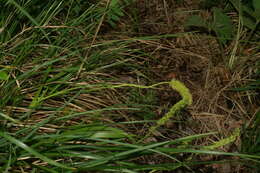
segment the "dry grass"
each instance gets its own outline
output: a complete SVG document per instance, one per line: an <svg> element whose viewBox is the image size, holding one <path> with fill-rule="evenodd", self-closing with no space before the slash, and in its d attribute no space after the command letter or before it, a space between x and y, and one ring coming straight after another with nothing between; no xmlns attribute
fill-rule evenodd
<svg viewBox="0 0 260 173"><path fill-rule="evenodd" d="M159 41L151 41L143 42L143 50L149 52L153 59L149 65L150 69L150 73L149 77L156 81L161 81L168 80L174 77L185 83L191 90L194 100L193 106L189 108L189 116L181 120L188 121L182 124L170 123L169 128L178 130L177 134L188 135L216 131L221 133L213 137L197 141L195 145L206 145L224 138L228 136L233 132L235 128L244 126L250 120L257 110L257 103L251 101L257 99L252 97L250 93L234 93L229 89L241 86L241 84L245 83L250 75L250 68L241 69L238 66L236 70L230 70L227 65L230 52L231 53L233 44L223 53L216 39L202 34L186 34L182 37L167 39L163 39ZM191 13L197 13L198 5L198 1L186 2L180 3L164 0L162 2L141 0L143 1L137 1L136 6L139 10L139 26L137 34L142 35L167 34L173 34L185 31L184 22ZM242 142L238 140L231 146L222 147L221 150L228 152L238 150ZM161 93L162 97L160 103L168 105L164 102L171 102L173 95L169 94ZM245 68L244 63L249 59L256 61L251 59L250 53L245 53L238 61L242 62L241 66ZM232 166L227 165L226 171L231 172ZM216 166L215 170L223 171L223 167ZM168 137L176 137L176 134L167 133ZM241 166L235 166L238 173ZM209 14L204 13L200 15L208 16ZM254 48L249 48L249 50L257 50ZM255 58L260 56L254 56Z"/></svg>
<svg viewBox="0 0 260 173"><path fill-rule="evenodd" d="M23 126L29 127L48 119L54 115L58 118L55 122L51 121L38 129L37 133L53 134L69 125L89 124L99 122L111 124L133 134L144 136L149 128L150 123L124 125L120 122L142 121L145 114L152 113L153 118L158 119L165 114L171 106L180 100L180 96L167 86L162 86L151 91L127 88L113 88L103 89L97 92L90 92L103 84L113 84L128 83L142 85L148 85L159 82L166 81L176 78L184 83L190 90L193 96L194 104L177 117L158 130L156 135L147 139L145 143L156 142L209 132L220 132L216 135L211 135L210 137L196 140L193 144L197 146L206 146L231 135L235 128L250 124L251 115L255 115L259 103L250 92L243 92L235 93L229 89L238 87L247 82L252 73L252 69L244 63L255 63L260 54L251 59L250 54L256 51L255 47L239 50L241 55L237 61L243 64L232 70L228 68L227 62L234 47L235 43L231 43L223 52L216 39L205 34L186 31L184 25L186 19L193 13L198 13L199 1L187 1L180 2L168 0L137 0L134 6L137 14L136 18L127 18L119 22L119 27L116 31L104 22L105 14L100 21L94 35L90 38L84 33L86 39L80 43L79 48L83 51L76 77L68 76L68 81L51 81L46 84L41 84L42 76L32 76L24 80L16 80L16 86L26 85L27 87L17 91L24 96L17 106L6 106L4 112L14 118L24 115L28 118L23 122ZM114 59L111 64L106 64L88 71L83 68L91 53L102 46L109 47L100 52L101 57L116 52L118 57L123 57ZM41 103L41 108L32 105L38 93L43 94L44 90L36 91L34 85L50 86L54 84L59 84L61 89L65 93L48 98ZM243 172L243 166L228 164L207 165L195 168L202 173L211 171L220 172ZM134 160L134 162L147 164L164 163L170 158L154 155L152 156L144 156ZM74 64L78 64L79 57L73 55L69 60L65 59L54 65L57 69L61 68L68 69ZM14 68L21 73L25 73L33 69L39 63L32 60ZM237 152L242 142L238 139L234 144L222 146L220 150L226 152ZM210 156L193 154L194 158L204 161L222 160L225 156ZM136 37L141 37L168 34L167 35L183 33L181 37L176 36L157 39L132 39ZM107 46L112 42L131 41L131 44ZM45 45L40 45L37 57L45 53ZM12 124L11 131L16 132L22 127L18 124ZM146 99L151 96L149 111L145 111ZM129 110L127 106L132 104L137 102L136 110ZM191 157L184 154L177 159L186 161ZM65 49L59 53L59 56L69 54L69 50ZM135 52L128 52L128 48L146 53L142 55ZM87 88L89 92L81 92L80 88ZM209 13L205 12L199 14L206 17ZM61 123L57 120L68 120ZM16 72L11 75L16 78ZM45 163L34 163L39 165ZM5 57L7 62L9 57ZM66 119L67 115L71 118ZM233 157L234 160L239 158Z"/></svg>

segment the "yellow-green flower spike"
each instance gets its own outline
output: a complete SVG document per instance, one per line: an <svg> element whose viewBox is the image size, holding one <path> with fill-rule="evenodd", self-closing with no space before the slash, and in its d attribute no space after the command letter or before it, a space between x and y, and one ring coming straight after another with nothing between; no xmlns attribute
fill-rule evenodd
<svg viewBox="0 0 260 173"><path fill-rule="evenodd" d="M183 99L185 104L186 104L185 106L191 105L192 103L192 96L188 88L181 82L177 80L173 79L170 83L170 86L175 90L182 96L182 101Z"/></svg>
<svg viewBox="0 0 260 173"><path fill-rule="evenodd" d="M220 140L216 142L215 142L211 145L203 147L205 149L212 150L223 146L234 142L240 135L240 129L238 128L236 128L231 136L228 137Z"/></svg>
<svg viewBox="0 0 260 173"><path fill-rule="evenodd" d="M165 124L169 119L175 115L181 110L186 107L192 104L192 96L188 88L181 82L177 80L173 79L169 84L170 84L170 86L180 94L182 98L181 100L171 107L170 111L163 116L160 120L158 120L156 125L151 127L150 129L150 133L149 134L154 132L158 127Z"/></svg>

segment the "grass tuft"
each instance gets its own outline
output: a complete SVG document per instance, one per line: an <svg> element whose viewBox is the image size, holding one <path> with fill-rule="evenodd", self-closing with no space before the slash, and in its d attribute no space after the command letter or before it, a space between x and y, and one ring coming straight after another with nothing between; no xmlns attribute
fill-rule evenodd
<svg viewBox="0 0 260 173"><path fill-rule="evenodd" d="M259 117L258 102L259 88L258 49L257 44L259 19L252 25L245 23L247 16L240 13L235 0L230 1L232 14L218 8L216 3L211 4L215 18L211 21L211 14L200 9L193 10L199 6L196 2L174 1L158 1L108 0L90 1L76 0L30 1L5 0L0 2L1 9L0 14L0 172L49 172L53 173L66 172L171 172L179 171L186 172L204 172L223 171L222 167L239 168L250 171L259 170ZM195 19L211 25L212 33L185 27L185 19L194 13L199 13L206 20L197 17L190 19L190 24L196 25ZM242 4L244 12L250 12L251 17L257 17L253 10L246 8L249 4ZM225 27L228 33L224 32L218 24L222 16L225 20ZM235 38L230 29L237 28L237 34ZM221 0L223 7L228 3Z"/></svg>

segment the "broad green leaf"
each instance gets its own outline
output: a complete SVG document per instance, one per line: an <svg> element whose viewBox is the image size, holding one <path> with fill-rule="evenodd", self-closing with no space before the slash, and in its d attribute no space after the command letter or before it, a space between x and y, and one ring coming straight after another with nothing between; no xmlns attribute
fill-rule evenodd
<svg viewBox="0 0 260 173"><path fill-rule="evenodd" d="M256 23L255 22L252 18L246 16L242 16L242 19L243 25L252 30L256 29L255 28Z"/></svg>
<svg viewBox="0 0 260 173"><path fill-rule="evenodd" d="M217 34L218 38L222 44L226 44L228 40L232 39L233 38L234 28L231 20L225 13L224 14L220 8L213 8L214 18L214 20L211 26L212 27L211 29Z"/></svg>
<svg viewBox="0 0 260 173"><path fill-rule="evenodd" d="M252 15L253 11L250 7L249 9L245 4L244 6L242 2L239 1L241 0L229 0L234 7L237 11L237 12L241 13L239 12L245 12L250 15Z"/></svg>
<svg viewBox="0 0 260 173"><path fill-rule="evenodd" d="M253 0L252 4L253 2L253 6L256 12L260 13L259 9L260 11L260 0Z"/></svg>
<svg viewBox="0 0 260 173"><path fill-rule="evenodd" d="M206 21L201 17L197 15L192 15L194 16L189 17L185 24L185 26L190 27L188 26L202 27L206 28L208 27Z"/></svg>
<svg viewBox="0 0 260 173"><path fill-rule="evenodd" d="M0 80L8 80L8 74L4 71L0 71Z"/></svg>
<svg viewBox="0 0 260 173"><path fill-rule="evenodd" d="M260 0L253 0L254 14L254 15L256 18L257 22L259 22L260 20Z"/></svg>
<svg viewBox="0 0 260 173"><path fill-rule="evenodd" d="M238 0L229 0L236 10L237 12L243 14L243 17L247 15L244 15L245 13L251 17L255 18L255 19L259 18L256 16L259 16L259 12L260 14L259 10L256 10L256 8L254 12L253 9L248 7L248 6L243 4L243 3ZM258 1L260 0L255 0Z"/></svg>
<svg viewBox="0 0 260 173"><path fill-rule="evenodd" d="M115 7L119 5L118 3L120 2L117 0L111 0L110 3L110 7Z"/></svg>

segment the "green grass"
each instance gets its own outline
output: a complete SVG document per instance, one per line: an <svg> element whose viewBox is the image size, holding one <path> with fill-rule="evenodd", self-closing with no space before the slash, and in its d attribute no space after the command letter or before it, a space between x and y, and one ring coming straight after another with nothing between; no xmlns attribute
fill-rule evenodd
<svg viewBox="0 0 260 173"><path fill-rule="evenodd" d="M150 123L155 123L156 115L153 108L161 106L157 95L161 92L175 92L165 86L169 81L158 83L149 77L149 65L143 65L140 60L150 60L149 53L136 47L138 41L144 41L176 37L181 37L187 33L138 37L122 39L119 34L111 36L104 31L103 27L111 31L116 30L117 24L125 14L123 9L132 3L126 0L121 2L113 0L108 4L104 1L85 1L81 0L51 1L24 0L24 1L7 0L0 2L1 9L0 14L0 152L0 172L79 172L93 171L102 172L142 172L171 171L181 168L192 172L193 166L226 162L249 163L259 164L260 155L257 147L259 136L256 123L246 135L257 136L257 139L244 144L241 153L223 152L216 150L207 150L202 146L193 145L195 140L206 138L217 133L197 134L189 135L175 139L162 138L162 140L139 142L145 135ZM216 155L227 156L225 160L199 161L197 155ZM136 85L119 77L122 72L142 80L144 84ZM232 162L232 156L240 158ZM252 142L254 147L249 148Z"/></svg>

